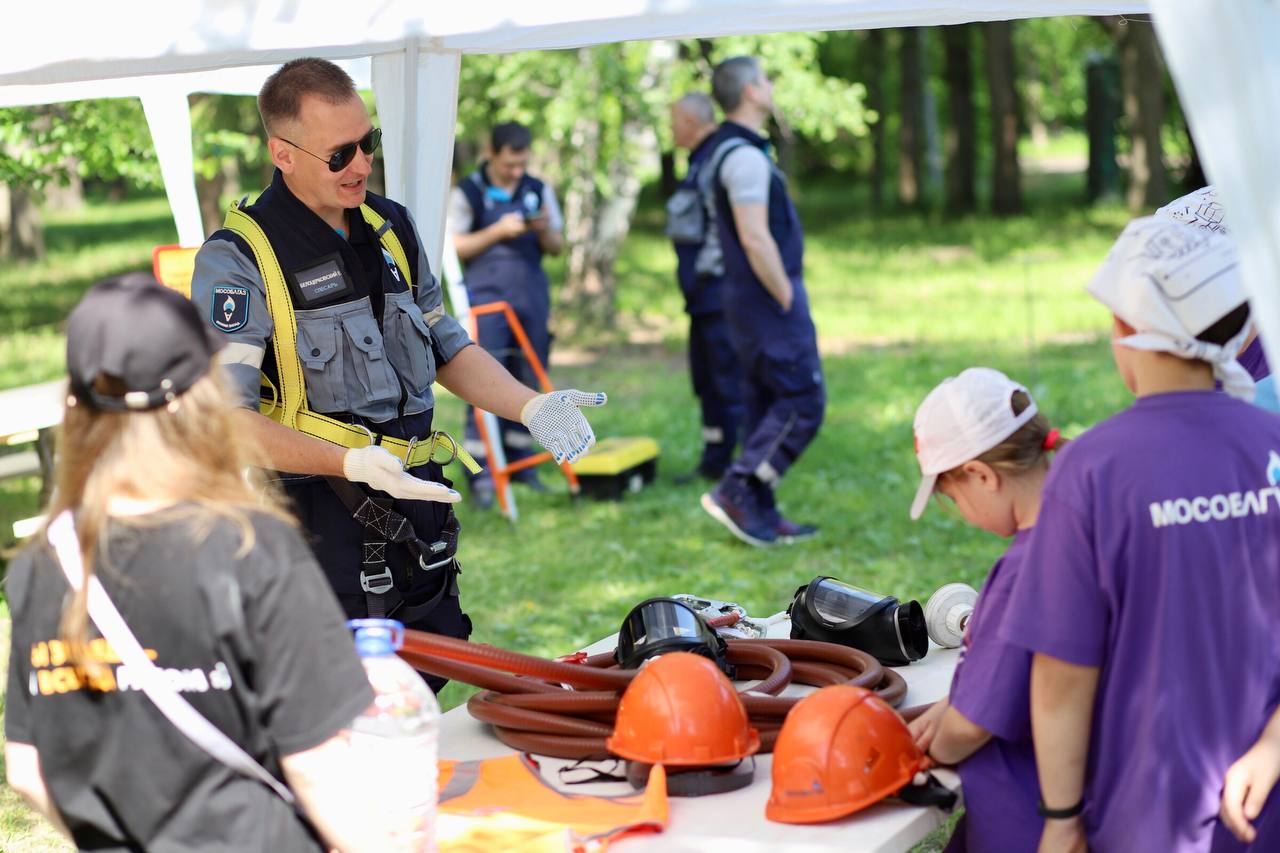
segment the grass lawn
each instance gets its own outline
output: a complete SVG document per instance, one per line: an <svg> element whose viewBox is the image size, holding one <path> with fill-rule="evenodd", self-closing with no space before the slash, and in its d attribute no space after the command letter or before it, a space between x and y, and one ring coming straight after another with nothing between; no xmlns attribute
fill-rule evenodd
<svg viewBox="0 0 1280 853"><path fill-rule="evenodd" d="M739 544L698 508L699 485L676 486L671 478L694 467L700 426L684 359L684 322L673 280L673 260L654 206L644 207L618 266L621 335L585 352L562 340L553 373L558 386L608 391L610 403L590 415L598 435L652 435L663 446L657 484L619 503L572 502L554 471L543 472L552 494L519 493L519 525L461 507L464 605L477 625L474 640L537 654L558 655L612 632L633 604L650 596L689 591L740 602L756 615L784 609L796 587L823 573L884 593L923 600L941 584L959 579L978 586L1005 544L935 507L917 524L906 517L918 476L912 453L911 421L915 406L938 380L974 364L996 367L1029 385L1053 423L1071 436L1126 405L1128 396L1111 366L1104 313L1082 289L1127 217L1121 210L1075 208L1082 184L1077 177L1046 176L1027 179L1035 213L1006 219L977 216L946 222L919 215L876 215L838 186L806 186L800 209L808 231L806 268L828 385L828 412L820 437L786 479L779 496L788 517L822 526L820 538L802 545L761 552ZM150 246L173 239L163 201L144 201L50 219L50 262L0 270L0 388L53 378L62 370L58 324L88 282L113 271L148 265ZM33 479L0 482L0 538L13 518L35 513ZM28 819L8 791L0 801L0 832L23 838ZM436 422L450 432L461 428L462 408L445 394ZM462 702L472 689L452 684L442 697L447 708Z"/></svg>

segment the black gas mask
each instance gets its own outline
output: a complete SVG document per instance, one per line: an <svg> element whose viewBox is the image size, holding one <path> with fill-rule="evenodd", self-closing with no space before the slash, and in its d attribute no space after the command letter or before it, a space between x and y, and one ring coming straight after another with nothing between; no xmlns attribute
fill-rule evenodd
<svg viewBox="0 0 1280 853"><path fill-rule="evenodd" d="M867 652L884 665L901 666L920 659L926 654L929 640L922 607L916 600L901 605L896 598L879 595L825 576L820 576L797 590L788 611L791 621L791 638L832 642Z"/></svg>
<svg viewBox="0 0 1280 853"><path fill-rule="evenodd" d="M727 661L727 647L725 642L693 608L683 602L669 598L653 598L636 605L626 617L619 631L615 659L623 669L636 669L647 659L670 652L678 651L695 653L711 659L731 680L734 676L734 669Z"/></svg>

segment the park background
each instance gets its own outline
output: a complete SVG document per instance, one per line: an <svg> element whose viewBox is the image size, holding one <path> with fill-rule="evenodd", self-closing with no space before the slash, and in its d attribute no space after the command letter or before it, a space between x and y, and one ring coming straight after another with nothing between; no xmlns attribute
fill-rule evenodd
<svg viewBox="0 0 1280 853"><path fill-rule="evenodd" d="M568 251L548 264L554 300L552 376L558 386L606 390L611 402L590 415L598 435L650 435L663 447L657 484L618 503L571 501L553 469L543 473L551 494L519 493L519 523L461 507L464 606L478 626L472 639L535 654L560 655L614 631L632 605L653 595L689 592L742 602L756 616L783 609L797 586L823 573L887 594L923 600L942 583L961 579L978 587L1005 544L936 506L914 525L906 516L918 475L911 447L911 418L918 402L941 378L978 363L998 368L1028 385L1055 426L1072 436L1127 405L1129 397L1111 367L1106 315L1082 289L1125 221L1205 182L1149 21L1114 17L1045 19L943 27L615 44L575 50L463 57L458 118L457 175L473 169L489 125L506 119L527 122L535 134L533 171L556 185L565 212ZM779 116L769 129L807 230L806 274L828 385L828 414L821 433L779 492L788 517L822 526L818 540L763 552L740 545L698 508L699 485L672 482L698 462L700 424L684 354L687 332L669 244L662 235L662 203L684 166L671 144L666 109L684 91L707 88L713 63L738 52L760 56L774 83ZM122 98L0 111L0 390L55 379L64 372L62 327L72 306L98 278L150 266L151 249L176 240L141 105ZM199 196L207 230L216 228L230 199L259 192L271 175L252 97L192 95ZM5 787L0 792L0 847L8 851L66 849ZM16 550L10 524L39 512L39 477L0 479L0 573ZM459 401L442 393L437 423L456 434L463 420ZM446 708L464 701L471 689L453 684L443 697ZM7 635L7 614L0 600L0 638Z"/></svg>

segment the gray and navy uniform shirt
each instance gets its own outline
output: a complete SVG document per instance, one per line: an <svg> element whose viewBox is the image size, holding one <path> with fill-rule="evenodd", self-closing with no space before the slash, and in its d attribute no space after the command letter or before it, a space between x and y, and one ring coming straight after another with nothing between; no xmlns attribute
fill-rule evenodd
<svg viewBox="0 0 1280 853"><path fill-rule="evenodd" d="M431 410L437 365L446 363L472 341L461 325L444 311L441 284L431 273L417 230L406 207L369 192L365 202L387 221L402 244L414 278L412 290L357 208L346 211L349 236L346 240L292 194L277 169L270 187L245 211L264 229L284 272L297 318L297 348L305 378L308 407L321 414L357 416L375 424ZM242 238L225 228L214 233L196 255L191 293L198 310L229 339L219 358L242 406L257 409L260 392L260 371L279 387L271 339L275 326L268 310L264 284L251 248Z"/></svg>

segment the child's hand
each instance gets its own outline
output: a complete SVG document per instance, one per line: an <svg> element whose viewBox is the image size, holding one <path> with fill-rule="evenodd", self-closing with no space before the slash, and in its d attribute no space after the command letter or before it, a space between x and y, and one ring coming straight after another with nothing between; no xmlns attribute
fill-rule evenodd
<svg viewBox="0 0 1280 853"><path fill-rule="evenodd" d="M918 748L927 755L930 747L938 730L942 717L949 705L948 699L944 699L937 702L924 713L909 723L908 727Z"/></svg>
<svg viewBox="0 0 1280 853"><path fill-rule="evenodd" d="M1252 843L1256 837L1256 831L1252 823L1258 816L1280 774L1280 745L1264 734L1248 751L1229 767L1225 777L1220 809L1220 817L1229 830L1243 843Z"/></svg>
<svg viewBox="0 0 1280 853"><path fill-rule="evenodd" d="M1038 853L1086 853L1088 847L1081 817L1069 819L1046 820L1045 825L1038 848Z"/></svg>

